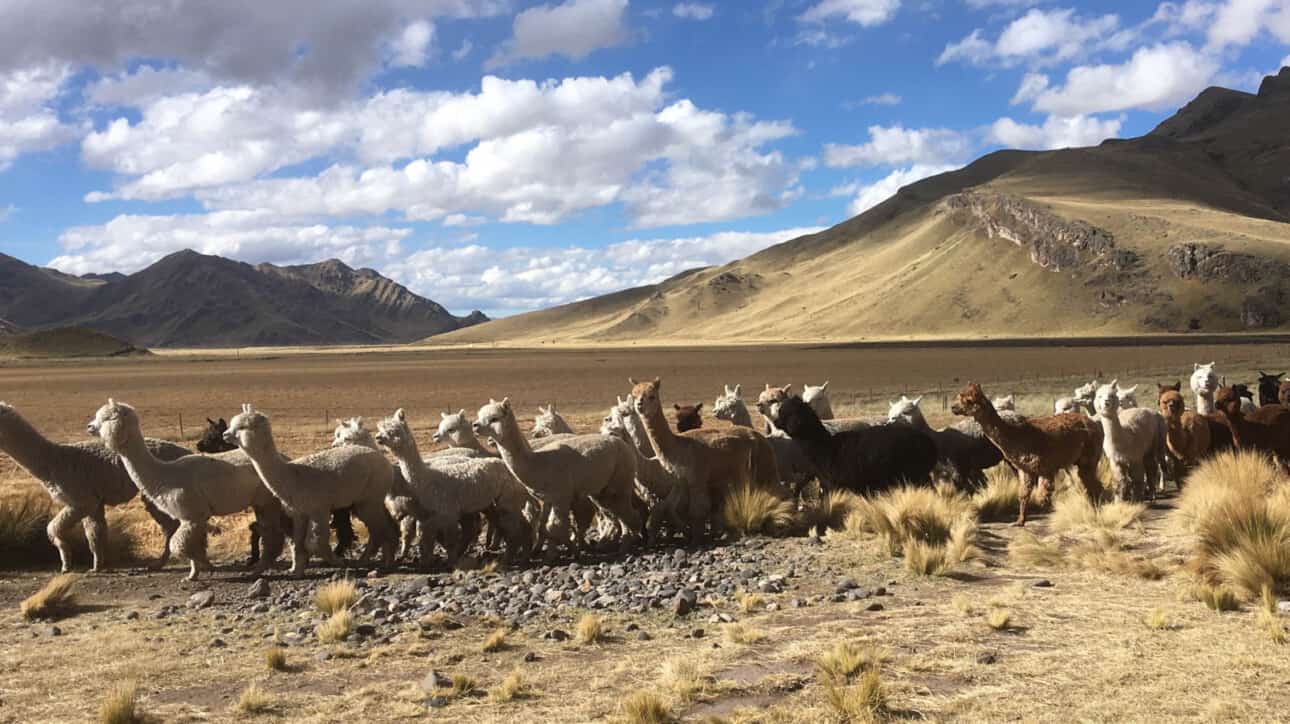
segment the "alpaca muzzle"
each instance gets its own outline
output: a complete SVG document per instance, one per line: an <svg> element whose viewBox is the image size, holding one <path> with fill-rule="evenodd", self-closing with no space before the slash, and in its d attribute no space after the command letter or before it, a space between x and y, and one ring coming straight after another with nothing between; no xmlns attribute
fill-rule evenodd
<svg viewBox="0 0 1290 724"><path fill-rule="evenodd" d="M99 426L96 422L92 421L86 425L86 429L87 433L91 436L98 436L100 430Z"/></svg>
<svg viewBox="0 0 1290 724"><path fill-rule="evenodd" d="M226 443L233 444L238 444L238 440L236 434L233 430L228 430L222 434L222 438Z"/></svg>

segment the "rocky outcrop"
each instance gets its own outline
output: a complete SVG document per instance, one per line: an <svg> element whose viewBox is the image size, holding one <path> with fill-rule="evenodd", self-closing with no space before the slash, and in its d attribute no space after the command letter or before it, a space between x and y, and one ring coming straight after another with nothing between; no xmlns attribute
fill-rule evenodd
<svg viewBox="0 0 1290 724"><path fill-rule="evenodd" d="M1222 245L1199 242L1175 244L1169 247L1166 256L1171 271L1181 279L1246 283L1254 282L1264 279L1276 279L1290 274L1290 265L1277 261L1249 254L1228 251Z"/></svg>
<svg viewBox="0 0 1290 724"><path fill-rule="evenodd" d="M1124 272L1136 267L1139 261L1135 252L1117 247L1112 233L1081 220L1067 220L1024 198L996 193L972 191L946 197L945 206L960 224L977 227L989 237L1007 240L1026 250L1032 261L1047 270L1057 272L1080 268Z"/></svg>

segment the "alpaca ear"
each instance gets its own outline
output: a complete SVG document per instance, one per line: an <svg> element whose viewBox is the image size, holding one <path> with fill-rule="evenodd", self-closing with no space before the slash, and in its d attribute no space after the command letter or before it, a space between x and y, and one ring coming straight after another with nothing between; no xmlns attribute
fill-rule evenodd
<svg viewBox="0 0 1290 724"><path fill-rule="evenodd" d="M736 384L733 390L733 394L736 398L741 395L741 384Z"/></svg>
<svg viewBox="0 0 1290 724"><path fill-rule="evenodd" d="M771 390L771 386L767 382L765 385L765 391L769 391Z"/></svg>
<svg viewBox="0 0 1290 724"><path fill-rule="evenodd" d="M1121 389L1120 391L1125 394L1131 394L1135 392L1138 386L1139 385L1134 385L1134 386L1126 388Z"/></svg>
<svg viewBox="0 0 1290 724"><path fill-rule="evenodd" d="M116 405L114 398L109 397L108 400L108 405L111 406L115 407Z"/></svg>
<svg viewBox="0 0 1290 724"><path fill-rule="evenodd" d="M657 387L661 387L661 377L657 376L653 379L653 384Z"/></svg>
<svg viewBox="0 0 1290 724"><path fill-rule="evenodd" d="M924 397L920 395L919 397L913 399L912 401L915 406L916 406L920 403L922 398Z"/></svg>
<svg viewBox="0 0 1290 724"><path fill-rule="evenodd" d="M206 420L210 426L214 427L218 424L210 418L208 417L207 416Z"/></svg>
<svg viewBox="0 0 1290 724"><path fill-rule="evenodd" d="M787 394L789 393L792 386L791 382L790 384L786 384L783 388L784 392Z"/></svg>
<svg viewBox="0 0 1290 724"><path fill-rule="evenodd" d="M405 422L406 418L405 413L403 408L400 408L395 411L394 415L396 419L400 422Z"/></svg>
<svg viewBox="0 0 1290 724"><path fill-rule="evenodd" d="M511 408L511 404L508 395L502 399L501 404L502 408L509 411Z"/></svg>
<svg viewBox="0 0 1290 724"><path fill-rule="evenodd" d="M632 377L628 377L629 385L630 383L633 387L638 384L636 380Z"/></svg>
<svg viewBox="0 0 1290 724"><path fill-rule="evenodd" d="M459 410L458 415L464 418L466 414L466 410L464 408Z"/></svg>
<svg viewBox="0 0 1290 724"><path fill-rule="evenodd" d="M679 404L675 403L673 404L675 410L679 411L681 410L681 406Z"/></svg>
<svg viewBox="0 0 1290 724"><path fill-rule="evenodd" d="M829 384L829 380L827 380L820 386L821 391L826 390Z"/></svg>
<svg viewBox="0 0 1290 724"><path fill-rule="evenodd" d="M702 409L704 403L702 402L698 402L695 406L696 411Z"/></svg>
<svg viewBox="0 0 1290 724"><path fill-rule="evenodd" d="M445 412L440 411L440 416L441 414L441 420L443 420L448 418L448 414Z"/></svg>

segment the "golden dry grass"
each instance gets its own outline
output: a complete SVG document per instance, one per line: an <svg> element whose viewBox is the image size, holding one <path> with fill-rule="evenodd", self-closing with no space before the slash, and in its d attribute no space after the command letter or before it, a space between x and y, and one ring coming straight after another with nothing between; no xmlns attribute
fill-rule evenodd
<svg viewBox="0 0 1290 724"><path fill-rule="evenodd" d="M318 588L315 594L315 604L318 610L326 614L330 615L349 608L358 600L359 596L355 583L351 579L324 584Z"/></svg>
<svg viewBox="0 0 1290 724"><path fill-rule="evenodd" d="M486 653L490 653L503 650L507 647L506 640L508 633L507 629L500 627L492 632L485 640L480 649Z"/></svg>
<svg viewBox="0 0 1290 724"><path fill-rule="evenodd" d="M724 639L731 644L749 645L761 642L767 638L767 633L745 622L734 622L724 625L723 630Z"/></svg>
<svg viewBox="0 0 1290 724"><path fill-rule="evenodd" d="M975 509L971 500L946 484L933 488L905 486L884 493L874 498L855 501L842 532L845 536L861 539L875 537L884 543L891 555L904 557L906 569L920 575L942 575L953 570L957 565L977 557Z"/></svg>
<svg viewBox="0 0 1290 724"><path fill-rule="evenodd" d="M263 656L264 658L265 668L271 671L284 671L288 670L287 657L285 649L277 646L272 646L264 650Z"/></svg>
<svg viewBox="0 0 1290 724"><path fill-rule="evenodd" d="M521 670L516 669L489 691L489 700L499 703L506 703L532 696L532 688Z"/></svg>
<svg viewBox="0 0 1290 724"><path fill-rule="evenodd" d="M690 702L709 688L712 680L703 670L692 656L677 656L668 659L660 666L659 684L681 702Z"/></svg>
<svg viewBox="0 0 1290 724"><path fill-rule="evenodd" d="M1020 483L1016 474L1007 465L997 465L986 471L986 485L973 494L972 503L976 510L978 518L984 521L1003 521L1015 519L1019 508L1019 493Z"/></svg>
<svg viewBox="0 0 1290 724"><path fill-rule="evenodd" d="M54 550L46 535L46 527L52 516L52 503L43 490L30 489L0 500L0 567L7 568L23 564L55 559Z"/></svg>
<svg viewBox="0 0 1290 724"><path fill-rule="evenodd" d="M741 591L736 594L736 598L740 611L745 614L753 613L758 610L765 607L766 603L764 596L758 593L745 591Z"/></svg>
<svg viewBox="0 0 1290 724"><path fill-rule="evenodd" d="M138 695L137 684L133 682L126 682L117 685L110 689L100 704L97 714L97 723L102 724L139 724L144 720L138 709Z"/></svg>
<svg viewBox="0 0 1290 724"><path fill-rule="evenodd" d="M677 720L663 698L654 692L642 689L630 693L619 702L617 709L617 720L623 724L670 724Z"/></svg>
<svg viewBox="0 0 1290 724"><path fill-rule="evenodd" d="M1012 615L1009 610L1001 608L993 608L986 617L986 621L990 628L998 631L1010 629L1012 625Z"/></svg>
<svg viewBox="0 0 1290 724"><path fill-rule="evenodd" d="M354 624L354 616L348 608L343 608L338 610L317 627L316 633L320 642L327 643L335 643L341 641L352 631Z"/></svg>
<svg viewBox="0 0 1290 724"><path fill-rule="evenodd" d="M872 647L855 642L844 641L835 644L818 657L816 661L816 670L823 679L835 683L844 683L850 680L859 672L879 667L886 658L885 654Z"/></svg>
<svg viewBox="0 0 1290 724"><path fill-rule="evenodd" d="M1169 612L1161 608L1155 608L1143 620L1144 624L1148 629L1156 631L1171 630L1176 627Z"/></svg>
<svg viewBox="0 0 1290 724"><path fill-rule="evenodd" d="M245 715L256 716L274 711L277 701L273 696L261 689L257 683L253 682L243 690L238 699L236 706L237 711Z"/></svg>
<svg viewBox="0 0 1290 724"><path fill-rule="evenodd" d="M1192 590L1193 596L1212 610L1220 612L1240 610L1240 602L1235 592L1223 585L1211 585L1199 582Z"/></svg>
<svg viewBox="0 0 1290 724"><path fill-rule="evenodd" d="M729 493L724 502L722 513L727 530L738 536L769 535L785 535L799 526L795 502L780 497L770 490L745 485Z"/></svg>
<svg viewBox="0 0 1290 724"><path fill-rule="evenodd" d="M875 668L865 671L854 684L846 685L826 684L825 689L826 701L838 719L847 724L865 724L881 720L887 705L886 694L879 669Z"/></svg>
<svg viewBox="0 0 1290 724"><path fill-rule="evenodd" d="M28 620L63 616L72 612L75 602L75 587L79 579L77 574L59 574L49 581L37 592L21 602L20 609L22 616Z"/></svg>
<svg viewBox="0 0 1290 724"><path fill-rule="evenodd" d="M575 626L574 641L576 645L585 645L599 643L605 639L606 632L603 620L598 615L587 613L580 618Z"/></svg>

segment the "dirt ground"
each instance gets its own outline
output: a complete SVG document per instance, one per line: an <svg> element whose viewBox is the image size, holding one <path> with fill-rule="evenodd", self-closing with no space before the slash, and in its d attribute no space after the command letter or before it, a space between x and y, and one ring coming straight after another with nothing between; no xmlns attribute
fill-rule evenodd
<svg viewBox="0 0 1290 724"><path fill-rule="evenodd" d="M284 632L317 622L307 612L272 613L234 627L219 606L157 620L154 613L210 586L218 600L241 599L251 579L231 564L244 550L243 519L226 520L213 548L226 564L209 583L188 584L177 562L158 574L132 568L84 577L77 614L51 625L22 621L16 603L43 585L53 569L0 571L0 722L81 721L92 717L108 688L124 679L138 682L142 710L158 721L221 721L253 718L233 706L246 685L256 681L272 701L260 719L302 721L434 719L447 721L576 722L615 718L622 698L639 689L657 692L672 714L687 721L837 721L814 661L839 641L858 641L883 650L888 717L942 721L1275 721L1290 711L1290 650L1271 642L1250 609L1219 615L1187 597L1191 579L1180 567L1186 543L1168 530L1166 498L1125 536L1132 549L1157 559L1170 573L1159 582L1095 571L1031 569L1009 561L1005 547L1017 530L993 522L981 528L982 559L943 577L915 577L876 542L828 535L821 546L803 537L765 542L789 558L810 558L791 593L763 596L779 610L745 612L735 600L709 600L683 621L665 613L607 615L608 640L582 646L542 638L553 627L569 628L581 612L570 610L520 627L499 652L483 653L480 645L497 623L467 620L461 630L424 632L411 625L382 645L304 643L287 647L288 670L266 672L262 655L275 627ZM839 415L881 412L893 395L944 392L969 379L984 382L990 394L1021 393L1023 408L1040 411L1084 377L1117 375L1131 385L1188 376L1192 362L1216 360L1228 379L1251 379L1253 369L1281 372L1287 349L1265 345L1191 348L896 349L725 348L714 350L470 350L265 358L181 357L0 366L0 394L54 439L79 439L93 410L110 395L137 406L148 434L177 439L180 414L189 440L205 416L231 415L246 400L271 414L284 451L298 454L327 444L335 416L376 416L403 406L421 432L433 426L440 410L468 408L508 393L523 411L554 400L578 428L591 429L631 376L663 376L665 401L711 402L724 384L742 383L750 400L763 383L829 383ZM473 676L479 692L428 709L419 683L431 670ZM703 686L685 697L669 688L660 666L678 657L693 663ZM893 594L872 600L834 603L829 599L843 577ZM31 489L34 483L0 456L0 501ZM488 697L514 671L522 672L529 693L505 704ZM138 510L127 511L143 547L152 555L157 540ZM755 643L737 643L720 613L765 637ZM1000 631L986 624L991 609L1007 609L1013 621ZM632 624L651 634L648 642L627 632ZM1041 514L1030 529L1042 535L1047 521ZM930 406L934 424L948 415ZM1147 626L1154 614L1169 625ZM460 572L463 581L486 573Z"/></svg>

